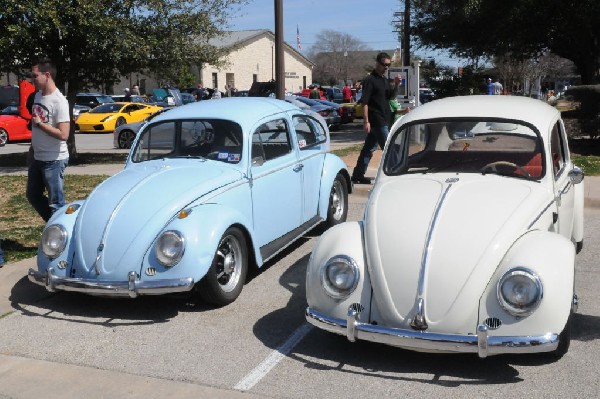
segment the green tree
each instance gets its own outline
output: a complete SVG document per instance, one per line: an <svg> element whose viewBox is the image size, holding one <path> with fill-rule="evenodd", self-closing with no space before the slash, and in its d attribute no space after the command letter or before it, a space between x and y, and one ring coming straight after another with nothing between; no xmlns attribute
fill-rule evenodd
<svg viewBox="0 0 600 399"><path fill-rule="evenodd" d="M87 88L112 86L122 77L137 71L154 74L166 81L176 81L180 78L182 65L219 64L221 53L217 48L208 44L209 39L219 35L226 26L228 17L235 7L247 0L0 0L0 70L23 76L34 61L42 56L50 57L57 65L58 73L56 81L59 88L66 93L69 103L73 105L76 93ZM76 157L73 128L68 142L71 156Z"/></svg>
<svg viewBox="0 0 600 399"><path fill-rule="evenodd" d="M506 54L523 59L534 58L549 51L574 63L581 76L582 83L591 83L600 81L599 69L600 65L600 2L595 0L413 0L414 11L411 31L418 44L425 47L439 49L447 49L457 56L470 58L504 56Z"/></svg>

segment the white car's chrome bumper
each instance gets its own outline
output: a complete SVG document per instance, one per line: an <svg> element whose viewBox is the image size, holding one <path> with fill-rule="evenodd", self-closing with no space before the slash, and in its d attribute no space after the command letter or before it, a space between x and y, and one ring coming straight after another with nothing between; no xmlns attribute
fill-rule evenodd
<svg viewBox="0 0 600 399"><path fill-rule="evenodd" d="M539 336L488 336L488 328L484 325L479 325L477 335L442 334L423 331L392 328L358 322L358 313L351 305L346 320L329 317L309 307L305 311L307 321L312 324L324 330L346 336L352 342L358 339L414 350L465 353L477 353L480 358L484 358L490 355L517 353L528 353L549 352L557 349L559 339L558 334L550 333Z"/></svg>
<svg viewBox="0 0 600 399"><path fill-rule="evenodd" d="M137 274L133 271L129 272L128 277L128 281L106 281L94 279L70 278L55 276L53 268L48 268L44 274L29 268L28 276L29 280L34 283L45 286L48 291L53 292L57 290L81 292L93 295L114 296L118 297L127 296L134 298L140 295L157 295L169 293L190 291L194 285L194 280L190 277L186 278L154 280L148 281L141 281L137 279Z"/></svg>

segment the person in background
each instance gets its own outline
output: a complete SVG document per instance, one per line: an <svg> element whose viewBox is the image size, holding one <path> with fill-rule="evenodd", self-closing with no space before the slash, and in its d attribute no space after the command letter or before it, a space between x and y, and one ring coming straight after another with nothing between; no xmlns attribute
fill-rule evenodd
<svg viewBox="0 0 600 399"><path fill-rule="evenodd" d="M138 85L134 85L132 89L131 90L131 95L138 95L139 97L140 93L139 87Z"/></svg>
<svg viewBox="0 0 600 399"><path fill-rule="evenodd" d="M31 145L28 157L28 172L26 194L28 200L44 221L48 221L54 212L66 204L63 190L64 180L64 172L69 160L69 155L66 142L69 135L70 125L69 105L67 100L55 84L56 68L49 59L43 59L32 66L30 76L34 85L37 90L32 108L32 132ZM45 191L49 192L47 197Z"/></svg>
<svg viewBox="0 0 600 399"><path fill-rule="evenodd" d="M352 100L352 90L348 84L347 81L346 83L343 89L342 88L343 102L346 103L351 102Z"/></svg>
<svg viewBox="0 0 600 399"><path fill-rule="evenodd" d="M487 80L487 94L489 95L493 95L493 85L492 80L493 79L489 78Z"/></svg>
<svg viewBox="0 0 600 399"><path fill-rule="evenodd" d="M196 101L200 101L205 99L207 93L202 84L203 83L199 83L198 82L197 87L194 92L194 95L196 99Z"/></svg>
<svg viewBox="0 0 600 399"><path fill-rule="evenodd" d="M364 177L373 153L379 146L383 150L389 130L388 126L391 120L390 100L396 97L400 80L400 76L396 74L394 88L392 89L388 81L387 72L391 64L391 57L386 53L382 52L377 55L375 67L371 73L363 82L363 90L361 100L363 107L363 127L366 133L366 137L351 178L352 182L362 184L371 184L371 179Z"/></svg>
<svg viewBox="0 0 600 399"><path fill-rule="evenodd" d="M129 88L125 88L124 91L125 95L123 101L127 102L131 102L131 93Z"/></svg>
<svg viewBox="0 0 600 399"><path fill-rule="evenodd" d="M320 99L321 97L321 95L317 85L313 85L312 89L309 94L309 99Z"/></svg>
<svg viewBox="0 0 600 399"><path fill-rule="evenodd" d="M493 86L493 95L501 95L503 91L503 87L498 78L497 77L494 81Z"/></svg>
<svg viewBox="0 0 600 399"><path fill-rule="evenodd" d="M213 91L211 99L221 99L222 97L222 95L220 91L215 87Z"/></svg>

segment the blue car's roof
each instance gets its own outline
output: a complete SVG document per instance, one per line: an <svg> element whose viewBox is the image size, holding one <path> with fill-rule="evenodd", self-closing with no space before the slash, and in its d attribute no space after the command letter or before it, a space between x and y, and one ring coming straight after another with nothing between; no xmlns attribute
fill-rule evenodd
<svg viewBox="0 0 600 399"><path fill-rule="evenodd" d="M232 120L241 125L243 129L248 129L261 119L271 115L287 111L295 111L302 112L299 108L285 101L270 98L260 97L235 97L201 101L188 104L183 106L175 107L153 119L153 123L165 120L197 118L208 118Z"/></svg>

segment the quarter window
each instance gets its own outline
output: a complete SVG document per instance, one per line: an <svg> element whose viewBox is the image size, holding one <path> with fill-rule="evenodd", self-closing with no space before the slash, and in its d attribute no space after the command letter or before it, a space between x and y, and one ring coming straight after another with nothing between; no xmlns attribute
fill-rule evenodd
<svg viewBox="0 0 600 399"><path fill-rule="evenodd" d="M551 158L554 175L557 176L563 168L566 162L565 155L565 148L562 131L559 121L554 126L551 133Z"/></svg>
<svg viewBox="0 0 600 399"><path fill-rule="evenodd" d="M315 120L307 116L295 116L293 119L294 126L298 142L298 147L302 150L308 149L312 146L322 143L326 141L326 135L323 126Z"/></svg>

